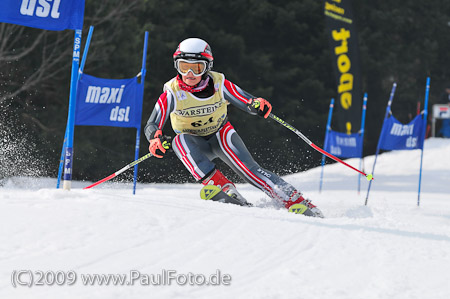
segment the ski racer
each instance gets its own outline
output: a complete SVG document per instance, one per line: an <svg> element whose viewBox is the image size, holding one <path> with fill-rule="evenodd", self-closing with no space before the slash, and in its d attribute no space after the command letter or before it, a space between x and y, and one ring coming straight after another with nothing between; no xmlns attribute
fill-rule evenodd
<svg viewBox="0 0 450 299"><path fill-rule="evenodd" d="M234 184L217 169L213 161L216 157L223 161L246 181L261 190L273 199L277 200L287 209L292 212L317 217L323 217L322 212L292 186L277 175L263 168L255 161L238 134L228 120L227 113L227 105L231 104L243 111L252 115L257 115L267 118L272 110L271 104L265 99L253 96L225 78L224 74L212 71L213 63L213 56L210 46L204 40L197 38L188 38L180 43L173 55L174 66L177 71L177 75L164 84L163 92L159 97L144 129L146 137L150 143L149 148L150 153L158 158L162 158L167 149L162 145L168 137L162 133L164 128L169 119L173 130L177 134L172 143L172 147L177 156L196 180L205 185L212 184L217 186L228 195L243 203L247 202L237 190Z"/></svg>

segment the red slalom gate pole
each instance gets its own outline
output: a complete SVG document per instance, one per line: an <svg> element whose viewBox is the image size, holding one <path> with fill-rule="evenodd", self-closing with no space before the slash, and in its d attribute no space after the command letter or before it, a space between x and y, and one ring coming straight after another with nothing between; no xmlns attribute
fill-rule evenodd
<svg viewBox="0 0 450 299"><path fill-rule="evenodd" d="M368 181L373 180L374 180L372 174L367 174L357 169L338 158L322 149L313 143L304 135L298 130L280 118L275 115L271 113L268 116L285 127L293 132L298 136L310 146L324 155L350 168L364 176L365 176Z"/></svg>

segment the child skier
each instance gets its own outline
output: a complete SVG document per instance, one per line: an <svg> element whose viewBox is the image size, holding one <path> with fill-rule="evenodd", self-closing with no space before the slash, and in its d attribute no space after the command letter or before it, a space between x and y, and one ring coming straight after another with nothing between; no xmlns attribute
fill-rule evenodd
<svg viewBox="0 0 450 299"><path fill-rule="evenodd" d="M257 115L267 118L272 110L271 104L263 98L256 98L226 79L223 74L211 71L213 64L213 56L210 46L204 40L197 38L188 38L180 43L173 55L174 66L178 73L176 77L164 84L163 92L156 103L144 130L146 136L150 143L149 150L155 157L162 158L167 149L162 145L166 137L162 131L169 118L173 129L177 135L172 142L172 147L177 156L197 181L201 181L203 185L214 185L218 187L228 195L245 205L247 202L236 189L235 185L220 172L212 161L216 158L220 158L246 181L264 192L272 198L279 201L291 212L317 217L323 217L321 211L292 186L275 174L261 167L256 163L243 142L227 118L227 105L231 104L243 111L253 115Z"/></svg>

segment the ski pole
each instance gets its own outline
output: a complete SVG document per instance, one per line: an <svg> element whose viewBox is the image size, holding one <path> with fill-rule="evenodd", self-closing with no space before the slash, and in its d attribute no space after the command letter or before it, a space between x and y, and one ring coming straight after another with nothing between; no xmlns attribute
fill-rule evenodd
<svg viewBox="0 0 450 299"><path fill-rule="evenodd" d="M88 186L82 189L88 189L98 185L111 179L119 175L130 168L154 155L150 154L152 153L149 153L145 155L127 165L121 169L110 175ZM171 137L169 136L161 136L158 138L160 138L162 145L165 149L171 151Z"/></svg>
<svg viewBox="0 0 450 299"><path fill-rule="evenodd" d="M147 159L153 155L150 153L149 153L132 162L126 166L112 174L90 185L82 189L88 189L98 185L111 179L119 175L130 168L139 163Z"/></svg>
<svg viewBox="0 0 450 299"><path fill-rule="evenodd" d="M364 175L368 181L370 181L374 179L372 175L373 174L367 174L355 168L338 158L322 149L313 143L304 135L298 130L280 118L275 115L271 113L268 116L277 122L293 132L298 136L310 146L321 153L334 160L345 165L346 166L356 171L362 175Z"/></svg>

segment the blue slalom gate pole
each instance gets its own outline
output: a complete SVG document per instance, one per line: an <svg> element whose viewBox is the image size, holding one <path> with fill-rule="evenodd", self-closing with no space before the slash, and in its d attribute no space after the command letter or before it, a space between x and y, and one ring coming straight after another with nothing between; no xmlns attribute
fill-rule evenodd
<svg viewBox="0 0 450 299"><path fill-rule="evenodd" d="M72 62L71 79L70 87L69 106L68 118L62 152L64 153L64 160L60 158L60 169L61 171L58 175L57 189L59 185L62 169L61 163L64 165L64 180L68 180L64 184L64 189L70 190L70 186L72 167L73 139L73 129L70 128L71 124L73 125L72 117L71 116L74 112L74 106L76 93L77 81L77 75L79 64L82 30L76 28L74 37L73 54ZM72 140L69 140L71 136Z"/></svg>
<svg viewBox="0 0 450 299"><path fill-rule="evenodd" d="M334 104L334 98L332 98L330 103L329 110L328 118L327 122L325 138L324 143L324 147L326 150L328 143L328 136L329 132L331 129L331 123L332 115ZM321 164L322 167L321 172L319 190L319 194L322 190L323 176L325 160L326 156L324 155L322 155L322 159Z"/></svg>
<svg viewBox="0 0 450 299"><path fill-rule="evenodd" d="M395 92L397 84L394 82L391 91L389 100L387 106L383 123L384 124L385 121L390 113L391 109L391 107ZM377 146L375 158L372 171L372 176L374 173L375 167L380 149L381 142L381 138L384 134L385 126L383 125L382 130L381 130ZM370 181L365 201L365 205L367 205L372 182L373 181Z"/></svg>
<svg viewBox="0 0 450 299"><path fill-rule="evenodd" d="M84 70L84 68L88 52L92 36L94 28L93 26L90 26L88 36L86 41L85 48L83 52L83 56L81 62L79 71L78 76L78 81Z"/></svg>
<svg viewBox="0 0 450 299"><path fill-rule="evenodd" d="M146 60L147 56L148 40L148 33L146 30L145 35L143 53L142 61L141 76L141 95L143 98L144 90L144 84L146 72ZM136 161L139 157L140 137L140 128L141 127L137 128L136 137L135 155L135 159ZM138 167L137 163L134 167L133 189L133 196L136 192L137 175L138 171ZM141 115L142 113L142 108L141 110Z"/></svg>
<svg viewBox="0 0 450 299"><path fill-rule="evenodd" d="M136 136L135 155L135 159L136 161L139 157L140 138L140 129L138 128L136 132ZM138 170L138 166L137 163L134 167L133 187L133 194L134 196L136 192L137 176Z"/></svg>
<svg viewBox="0 0 450 299"><path fill-rule="evenodd" d="M421 155L420 168L419 177L418 194L418 198L417 205L420 206L420 202L421 182L422 174L423 156L425 137L427 126L428 105L429 94L430 84L430 77L427 77L426 84L425 98L424 109L423 117L422 142L423 140L421 151Z"/></svg>
<svg viewBox="0 0 450 299"><path fill-rule="evenodd" d="M74 120L76 100L76 93L78 78L79 59L80 55L81 42L82 30L78 28L75 32L72 69L70 89L69 104L68 120L67 125L67 140L65 149L64 170L63 185L63 189L67 190L71 190L72 171L73 157L73 149L74 127Z"/></svg>
<svg viewBox="0 0 450 299"><path fill-rule="evenodd" d="M87 39L80 68L78 71L79 63L79 49L76 64L77 73L75 82L73 82L74 78L73 79L74 73L74 64L72 64L71 92L70 91L69 106L69 113L68 120L66 126L65 135L61 154L59 167L57 180L57 184L56 188L59 189L62 172L65 159L64 159L68 142L68 136L70 115L71 109L70 111L70 106L74 104L76 96L76 90L79 78L83 71L89 47L93 32L94 27L90 25L90 28ZM80 31L78 45L78 49L82 48L81 47L81 29ZM75 44L77 37L77 32L75 36L74 49L74 60L75 58ZM73 128L72 130L72 144L73 142ZM73 108L73 114L74 112L74 107ZM72 93L74 91L74 96ZM72 85L75 84L75 87ZM70 185L69 188L70 191Z"/></svg>
<svg viewBox="0 0 450 299"><path fill-rule="evenodd" d="M363 143L364 137L366 112L367 102L367 93L365 93L364 96L363 100L363 104L362 117L360 135L361 133L361 141L362 139L361 146L362 147L363 147ZM361 154L359 166L360 171L362 168L362 163L363 157L362 152L362 148L361 149ZM360 175L358 175L358 195L360 192L360 186L361 184Z"/></svg>
<svg viewBox="0 0 450 299"><path fill-rule="evenodd" d="M64 137L62 149L60 157L59 167L58 172L57 183L56 188L59 189L60 185L61 176L63 168L64 162L64 158L65 150L67 142L67 129L68 125L66 123L65 135Z"/></svg>

